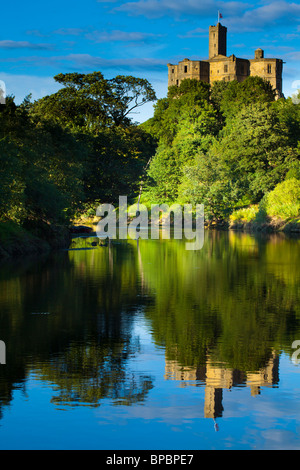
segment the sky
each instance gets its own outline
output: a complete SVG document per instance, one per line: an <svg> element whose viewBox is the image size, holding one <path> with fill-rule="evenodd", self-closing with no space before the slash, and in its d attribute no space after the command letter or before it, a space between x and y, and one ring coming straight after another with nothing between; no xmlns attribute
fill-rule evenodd
<svg viewBox="0 0 300 470"><path fill-rule="evenodd" d="M133 0L128 1L110 0L56 0L39 2L35 0L4 2L1 7L2 18L0 33L0 80L5 83L7 94L15 96L15 102L20 103L30 92L35 100L57 91L60 87L53 78L56 74L73 72L88 73L100 70L106 79L120 75L131 75L149 80L159 98L166 97L168 76L167 63L177 63L185 58L193 60L208 59L208 27L217 23L219 10L222 15L221 24L227 27L227 56L234 54L238 57L252 59L258 46L264 50L266 56L284 60L283 79L283 92L286 97L291 96L300 86L300 3L282 0L271 2L267 0L258 1L194 0ZM138 114L132 116L134 121L142 122L153 115L153 103L141 107Z"/></svg>

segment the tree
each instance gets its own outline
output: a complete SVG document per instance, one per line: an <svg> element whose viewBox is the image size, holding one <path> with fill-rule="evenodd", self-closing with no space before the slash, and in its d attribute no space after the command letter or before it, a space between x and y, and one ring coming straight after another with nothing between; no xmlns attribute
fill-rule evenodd
<svg viewBox="0 0 300 470"><path fill-rule="evenodd" d="M284 99L282 98L272 103L272 107L278 118L281 127L283 131L287 137L290 145L296 148L300 139L300 102L295 104L291 97Z"/></svg>
<svg viewBox="0 0 300 470"><path fill-rule="evenodd" d="M201 101L193 106L183 106L180 115L180 119L176 126L174 133L176 131L171 143L165 142L164 138L161 138L159 147L152 161L148 172L149 180L146 186L146 191L148 195L144 196L149 199L153 197L156 202L174 202L178 197L181 199L186 199L180 190L180 186L184 177L185 166L189 166L193 164L195 157L200 153L206 154L212 142L220 129L219 122L216 116L216 112L210 104L206 101Z"/></svg>
<svg viewBox="0 0 300 470"><path fill-rule="evenodd" d="M178 190L179 200L183 203L204 204L205 210L205 218L211 220L224 218L230 213L241 196L242 192L237 192L237 188L234 188L231 179L219 158L218 154L210 150L206 155L204 152L199 152L191 162L183 168L183 176ZM217 140L212 148L218 145Z"/></svg>
<svg viewBox="0 0 300 470"><path fill-rule="evenodd" d="M56 75L54 79L64 87L59 91L36 102L34 108L35 112L57 122L66 127L88 131L94 134L94 135L106 126L128 126L130 122L128 115L147 102L156 100L156 96L152 87L146 79L142 79L129 76L118 76L110 80L104 78L102 72L95 72L88 74L73 73Z"/></svg>
<svg viewBox="0 0 300 470"><path fill-rule="evenodd" d="M248 195L251 203L258 202L265 193L273 189L277 183L283 179L292 161L297 158L297 153L290 143L287 135L281 125L276 113L269 103L256 103L244 108L233 118L227 124L222 133L222 138L218 146L214 150L223 164L227 168L226 172L230 175L231 179L235 186L240 188L244 193Z"/></svg>
<svg viewBox="0 0 300 470"><path fill-rule="evenodd" d="M85 141L89 149L84 165L84 185L86 201L91 202L98 200L117 204L120 195L126 195L130 198L134 198L137 194L141 177L146 164L153 154L154 148L153 138L142 129L136 126L124 127L119 127L113 128L108 128L104 129L96 136L86 136Z"/></svg>
<svg viewBox="0 0 300 470"><path fill-rule="evenodd" d="M30 220L36 223L55 223L68 222L68 218L83 196L82 189L82 160L84 156L84 150L82 146L68 130L64 129L57 124L41 118L37 119L30 114L31 104L26 100L19 106L15 105L13 97L8 97L6 105L0 108L0 125L1 175L0 218L5 219L10 219L18 223L23 224Z"/></svg>
<svg viewBox="0 0 300 470"><path fill-rule="evenodd" d="M24 188L25 186L22 171L22 165L18 156L18 148L7 138L2 138L0 141L0 220L7 219L9 217L15 221L19 221L20 214L24 205Z"/></svg>
<svg viewBox="0 0 300 470"><path fill-rule="evenodd" d="M280 124L278 117L271 105L258 103L242 108L240 112L229 120L217 139L213 140L206 153L200 152L196 157L193 163L184 169L184 175L179 191L184 202L204 203L206 213L209 217L218 218L228 216L232 210L245 202L249 204L259 202L264 195L273 189L284 178L292 164L298 160L297 150L289 145L289 138Z"/></svg>
<svg viewBox="0 0 300 470"><path fill-rule="evenodd" d="M156 104L154 110L154 116L150 120L143 124L143 128L148 132L155 136L160 142L169 145L171 144L178 131L181 122L186 112L191 110L196 107L199 109L209 102L210 85L204 82L199 81L195 79L186 79L181 82L180 86L175 86L169 87L167 98L160 99Z"/></svg>
<svg viewBox="0 0 300 470"><path fill-rule="evenodd" d="M263 79L257 76L248 76L242 83L234 80L223 86L217 83L212 86L212 100L217 106L226 118L234 117L242 108L255 103L267 103L275 101L275 93L269 81Z"/></svg>
<svg viewBox="0 0 300 470"><path fill-rule="evenodd" d="M260 201L259 208L265 214L270 217L278 217L284 220L285 219L298 217L300 212L300 181L293 177L291 177L276 185L274 189L265 195L263 199Z"/></svg>
<svg viewBox="0 0 300 470"><path fill-rule="evenodd" d="M147 103L147 102L156 101L156 95L152 87L146 79L137 78L130 76L124 76L118 75L118 76L108 81L112 94L111 98L108 105L107 110L112 119L113 123L116 125L123 125L131 123L128 116L134 112L140 107Z"/></svg>

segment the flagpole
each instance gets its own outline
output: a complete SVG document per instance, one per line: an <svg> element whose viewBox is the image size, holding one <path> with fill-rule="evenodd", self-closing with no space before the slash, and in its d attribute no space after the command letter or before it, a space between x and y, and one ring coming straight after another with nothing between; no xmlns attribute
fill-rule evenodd
<svg viewBox="0 0 300 470"><path fill-rule="evenodd" d="M218 13L218 22L219 24L220 17L219 10Z"/></svg>

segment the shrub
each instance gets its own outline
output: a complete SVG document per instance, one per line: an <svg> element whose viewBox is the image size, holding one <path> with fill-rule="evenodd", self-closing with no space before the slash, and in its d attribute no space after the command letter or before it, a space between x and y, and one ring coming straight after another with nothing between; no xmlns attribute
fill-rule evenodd
<svg viewBox="0 0 300 470"><path fill-rule="evenodd" d="M271 217L275 217L283 219L286 219L298 217L300 212L300 181L295 178L289 178L284 181L276 186L274 190L266 194L259 204L259 210L265 212L267 216Z"/></svg>
<svg viewBox="0 0 300 470"><path fill-rule="evenodd" d="M242 208L234 211L230 216L230 221L233 222L249 222L253 221L256 217L258 212L258 205L251 205L250 207Z"/></svg>

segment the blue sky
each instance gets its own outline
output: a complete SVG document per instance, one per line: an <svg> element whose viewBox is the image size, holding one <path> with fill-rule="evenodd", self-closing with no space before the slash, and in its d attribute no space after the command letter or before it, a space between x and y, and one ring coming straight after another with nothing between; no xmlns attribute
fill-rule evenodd
<svg viewBox="0 0 300 470"><path fill-rule="evenodd" d="M107 79L119 74L147 78L160 98L167 95L167 62L176 63L184 58L208 59L208 28L217 22L218 9L223 15L221 23L228 28L227 43L227 55L234 54L239 57L252 58L256 48L261 47L265 52L265 57L276 57L284 60L283 90L286 97L295 92L295 81L300 80L300 3L283 1L271 1L164 0L135 0L131 1L107 0L86 0L82 2L66 0L57 0L38 2L35 0L4 2L1 8L2 18L0 34L0 79L5 82L8 94L14 94L18 103L30 92L34 100L56 91L58 87L52 77L59 73L75 72L87 73L100 70ZM154 106L146 105L134 119L140 122L152 116Z"/></svg>

